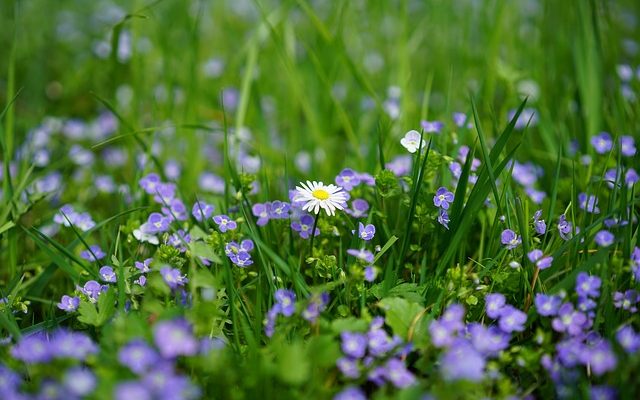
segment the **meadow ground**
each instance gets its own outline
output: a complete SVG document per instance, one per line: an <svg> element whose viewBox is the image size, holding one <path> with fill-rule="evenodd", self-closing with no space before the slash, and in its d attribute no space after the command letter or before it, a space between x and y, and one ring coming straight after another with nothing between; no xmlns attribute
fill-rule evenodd
<svg viewBox="0 0 640 400"><path fill-rule="evenodd" d="M0 9L0 399L400 399L553 398L636 399L640 397L640 251L638 240L640 141L640 5L635 1L366 0L88 1L5 0Z"/></svg>

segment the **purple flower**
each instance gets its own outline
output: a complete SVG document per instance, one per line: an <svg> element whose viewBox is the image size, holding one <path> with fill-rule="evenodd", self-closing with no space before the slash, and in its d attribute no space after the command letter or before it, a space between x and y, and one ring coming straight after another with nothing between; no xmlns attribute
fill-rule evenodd
<svg viewBox="0 0 640 400"><path fill-rule="evenodd" d="M601 279L596 276L592 276L584 272L580 272L576 279L576 291L579 296L586 297L591 297L596 298L600 296Z"/></svg>
<svg viewBox="0 0 640 400"><path fill-rule="evenodd" d="M432 320L429 326L429 332L431 337L431 341L434 346L438 348L449 347L453 342L456 338L455 331L451 329L448 325L438 320Z"/></svg>
<svg viewBox="0 0 640 400"><path fill-rule="evenodd" d="M559 296L549 295L538 293L535 298L535 303L536 309L539 315L544 316L552 316L556 315L561 304L562 300Z"/></svg>
<svg viewBox="0 0 640 400"><path fill-rule="evenodd" d="M105 257L106 255L98 245L91 245L88 250L85 250L80 253L80 256L84 259L88 261L93 262L97 261Z"/></svg>
<svg viewBox="0 0 640 400"><path fill-rule="evenodd" d="M182 221L186 221L188 218L188 214L187 209L183 202L179 199L175 198L170 200L169 204L169 208L165 207L162 207L162 211L170 223L175 220Z"/></svg>
<svg viewBox="0 0 640 400"><path fill-rule="evenodd" d="M127 366L130 370L139 375L147 371L161 360L156 351L144 341L140 339L134 339L120 349L118 356L118 360L122 365Z"/></svg>
<svg viewBox="0 0 640 400"><path fill-rule="evenodd" d="M272 337L275 332L275 327L276 319L280 312L280 304L275 304L267 313L266 318L264 322L265 328L265 335L268 337Z"/></svg>
<svg viewBox="0 0 640 400"><path fill-rule="evenodd" d="M594 240L598 246L603 247L607 247L611 245L615 242L615 237L612 233L607 230L601 230L595 234Z"/></svg>
<svg viewBox="0 0 640 400"><path fill-rule="evenodd" d="M623 156L630 157L634 156L636 153L635 141L633 137L631 136L623 136L619 137L620 151Z"/></svg>
<svg viewBox="0 0 640 400"><path fill-rule="evenodd" d="M161 181L159 175L155 173L151 173L140 179L139 184L145 191L146 193L151 194L155 194L159 184L161 184Z"/></svg>
<svg viewBox="0 0 640 400"><path fill-rule="evenodd" d="M312 323L316 321L320 314L326 307L329 301L329 295L325 291L320 294L315 294L311 296L308 306L304 309L302 313L302 317L306 320Z"/></svg>
<svg viewBox="0 0 640 400"><path fill-rule="evenodd" d="M501 234L501 242L504 246L505 245L508 250L511 250L517 247L521 244L521 239L513 230L509 229L505 229Z"/></svg>
<svg viewBox="0 0 640 400"><path fill-rule="evenodd" d="M448 213L443 209L439 209L439 214L437 218L438 223L445 227L448 231L449 227L448 225L450 221Z"/></svg>
<svg viewBox="0 0 640 400"><path fill-rule="evenodd" d="M599 214L600 210L598 206L598 198L594 195L588 195L585 193L580 193L578 196L579 208L584 210L590 213Z"/></svg>
<svg viewBox="0 0 640 400"><path fill-rule="evenodd" d="M343 187L346 191L350 191L356 186L360 185L360 177L353 170L349 168L345 168L336 176L335 181L337 185Z"/></svg>
<svg viewBox="0 0 640 400"><path fill-rule="evenodd" d="M57 305L58 308L65 311L70 312L76 311L78 307L80 302L80 298L78 297L71 297L67 295L63 295L60 302Z"/></svg>
<svg viewBox="0 0 640 400"><path fill-rule="evenodd" d="M106 282L111 283L115 283L117 279L114 271L112 267L108 266L104 266L99 270L99 274L103 281Z"/></svg>
<svg viewBox="0 0 640 400"><path fill-rule="evenodd" d="M97 380L94 374L88 369L81 367L75 367L66 371L63 380L63 386L72 394L79 397L83 397L87 396L93 392L97 384Z"/></svg>
<svg viewBox="0 0 640 400"><path fill-rule="evenodd" d="M151 272L150 271L150 264L153 260L153 258L147 258L142 262L136 261L134 264L135 267L143 273Z"/></svg>
<svg viewBox="0 0 640 400"><path fill-rule="evenodd" d="M367 343L369 348L369 352L371 356L377 357L385 355L395 347L397 343L392 340L383 328L372 328L367 334Z"/></svg>
<svg viewBox="0 0 640 400"><path fill-rule="evenodd" d="M207 219L211 218L214 211L214 206L207 203L203 201L197 201L192 208L192 214L196 221L202 222Z"/></svg>
<svg viewBox="0 0 640 400"><path fill-rule="evenodd" d="M368 282L372 282L376 280L377 273L376 269L372 266L366 266L364 270L364 280Z"/></svg>
<svg viewBox="0 0 640 400"><path fill-rule="evenodd" d="M628 168L626 173L625 174L625 184L630 188L634 185L640 181L640 175L632 168Z"/></svg>
<svg viewBox="0 0 640 400"><path fill-rule="evenodd" d="M375 235L376 230L374 225L370 224L365 225L361 222L359 222L359 237L364 240L366 241L370 241Z"/></svg>
<svg viewBox="0 0 640 400"><path fill-rule="evenodd" d="M198 179L198 186L202 191L218 194L224 194L225 188L225 183L224 179L219 176L212 173L207 172L203 172Z"/></svg>
<svg viewBox="0 0 640 400"><path fill-rule="evenodd" d="M91 280L86 282L82 288L79 288L82 293L86 295L89 300L94 304L97 300L99 295L108 289L107 285L102 285L95 280Z"/></svg>
<svg viewBox="0 0 640 400"><path fill-rule="evenodd" d="M493 319L498 319L500 316L506 303L506 299L504 295L500 293L493 293L485 295L485 309L487 316Z"/></svg>
<svg viewBox="0 0 640 400"><path fill-rule="evenodd" d="M187 248L187 244L191 242L191 235L183 230L184 229L180 229L174 233L167 238L166 243L171 246L177 249L182 253L186 252Z"/></svg>
<svg viewBox="0 0 640 400"><path fill-rule="evenodd" d="M448 190L444 187L440 187L437 191L433 199L433 204L437 207L447 210L452 202L454 201L454 194Z"/></svg>
<svg viewBox="0 0 640 400"><path fill-rule="evenodd" d="M574 310L572 303L563 303L558 310L557 317L552 320L552 328L558 332L566 332L573 336L580 334L582 332L583 328L587 321L587 317L584 313Z"/></svg>
<svg viewBox="0 0 640 400"><path fill-rule="evenodd" d="M368 400L365 394L359 387L349 386L344 389L333 397L333 400Z"/></svg>
<svg viewBox="0 0 640 400"><path fill-rule="evenodd" d="M566 220L566 216L564 214L560 215L557 227L560 235L563 240L568 240L570 239L572 235L573 227L571 223Z"/></svg>
<svg viewBox="0 0 640 400"><path fill-rule="evenodd" d="M611 150L613 146L613 142L611 137L609 133L605 132L600 132L599 134L591 138L591 144L596 152L596 153L600 154L604 154Z"/></svg>
<svg viewBox="0 0 640 400"><path fill-rule="evenodd" d="M546 196L546 194L544 191L540 191L530 187L526 187L528 188L525 188L525 193L529 196L533 203L538 204L542 204Z"/></svg>
<svg viewBox="0 0 640 400"><path fill-rule="evenodd" d="M609 386L603 385L593 386L590 389L590 400L615 400L618 398L617 391L613 388Z"/></svg>
<svg viewBox="0 0 640 400"><path fill-rule="evenodd" d="M416 383L416 379L414 375L407 369L403 361L397 358L390 358L385 365L385 378L390 382L397 388L405 388L413 385Z"/></svg>
<svg viewBox="0 0 640 400"><path fill-rule="evenodd" d="M235 230L237 227L237 223L229 217L226 215L218 215L213 217L214 222L218 225L219 230L224 233L228 231L229 230Z"/></svg>
<svg viewBox="0 0 640 400"><path fill-rule="evenodd" d="M11 399L18 393L22 380L21 376L9 368L4 366L5 365L0 364L0 396L5 397L3 398ZM20 397L16 397L16 400L20 400Z"/></svg>
<svg viewBox="0 0 640 400"><path fill-rule="evenodd" d="M271 207L271 203L267 202L263 204L261 203L257 203L252 206L252 212L254 216L258 218L256 222L257 226L265 226L268 222L272 212Z"/></svg>
<svg viewBox="0 0 640 400"><path fill-rule="evenodd" d="M250 239L245 239L241 241L240 246L241 250L246 251L244 252L249 252L253 251L254 247L254 244L252 240Z"/></svg>
<svg viewBox="0 0 640 400"><path fill-rule="evenodd" d="M166 205L170 203L175 197L176 185L172 183L159 183L156 187L154 199L158 204Z"/></svg>
<svg viewBox="0 0 640 400"><path fill-rule="evenodd" d="M277 200L271 203L271 211L269 217L272 219L285 219L289 217L290 204L288 203Z"/></svg>
<svg viewBox="0 0 640 400"><path fill-rule="evenodd" d="M28 336L24 336L18 340L18 341L11 349L10 354L16 359L28 364L48 362L52 357L51 347L44 334L38 333Z"/></svg>
<svg viewBox="0 0 640 400"><path fill-rule="evenodd" d="M345 377L355 379L359 378L360 376L359 360L355 359L352 359L348 357L340 357L336 362L336 366L342 373Z"/></svg>
<svg viewBox="0 0 640 400"><path fill-rule="evenodd" d="M188 282L186 275L182 275L180 270L172 268L168 266L160 268L160 273L165 283L173 290L183 286Z"/></svg>
<svg viewBox="0 0 640 400"><path fill-rule="evenodd" d="M486 327L479 323L474 323L469 325L468 329L471 336L471 342L474 348L483 355L488 356L496 355L499 352L507 348L509 343L510 337L508 334L499 329L495 326Z"/></svg>
<svg viewBox="0 0 640 400"><path fill-rule="evenodd" d="M350 357L358 359L364 357L366 352L367 344L367 336L363 334L359 333L345 332L341 332L341 348L344 354Z"/></svg>
<svg viewBox="0 0 640 400"><path fill-rule="evenodd" d="M549 256L544 258L543 252L539 249L535 249L528 253L528 257L531 262L535 264L538 268L542 270L550 267L553 261L553 257Z"/></svg>
<svg viewBox="0 0 640 400"><path fill-rule="evenodd" d="M367 216L367 212L369 209L369 205L367 201L362 199L354 199L352 202L352 208L345 211L355 218L363 218Z"/></svg>
<svg viewBox="0 0 640 400"><path fill-rule="evenodd" d="M501 330L507 333L515 332L520 332L524 331L527 318L526 314L520 310L510 305L505 305L502 309L500 314L500 318L498 322L498 325Z"/></svg>
<svg viewBox="0 0 640 400"><path fill-rule="evenodd" d="M313 229L314 220L311 215L306 214L301 217L299 222L295 222L295 221L291 223L291 228L295 231L299 233L300 237L304 239L308 239L311 233L312 227ZM320 230L316 226L315 235L316 236L320 235Z"/></svg>
<svg viewBox="0 0 640 400"><path fill-rule="evenodd" d="M467 120L467 116L463 113L459 112L455 112L451 115L455 125L460 128L464 126Z"/></svg>
<svg viewBox="0 0 640 400"><path fill-rule="evenodd" d="M452 331L455 332L461 331L464 327L464 318L465 310L463 306L455 303L448 306L443 313L440 319L440 321Z"/></svg>
<svg viewBox="0 0 640 400"><path fill-rule="evenodd" d="M484 376L484 370L486 362L480 353L476 351L472 345L466 339L456 339L447 352L442 355L440 359L440 371L444 379L448 381L467 380L477 382L482 380Z"/></svg>
<svg viewBox="0 0 640 400"><path fill-rule="evenodd" d="M346 253L360 260L362 260L369 264L373 263L374 259L374 257L370 250L363 249L348 249Z"/></svg>
<svg viewBox="0 0 640 400"><path fill-rule="evenodd" d="M181 355L189 356L198 353L199 343L192 334L192 327L185 319L176 319L174 320L167 320L159 322L154 326L153 331L154 341L162 357L167 358L174 358Z"/></svg>
<svg viewBox="0 0 640 400"><path fill-rule="evenodd" d="M534 228L537 234L540 235L544 235L546 232L546 224L544 220L540 219L542 215L542 210L538 210L534 213L533 220Z"/></svg>
<svg viewBox="0 0 640 400"><path fill-rule="evenodd" d="M443 127L444 127L444 123L439 121L430 121L422 120L421 122L421 126L425 133L434 133L439 134Z"/></svg>
<svg viewBox="0 0 640 400"><path fill-rule="evenodd" d="M274 294L275 301L279 306L280 311L284 316L289 317L294 314L295 310L295 303L296 297L295 293L291 290L285 289L278 289Z"/></svg>
<svg viewBox="0 0 640 400"><path fill-rule="evenodd" d="M145 385L140 382L132 381L126 381L118 384L115 388L113 394L113 398L120 400L152 400L152 395Z"/></svg>
<svg viewBox="0 0 640 400"><path fill-rule="evenodd" d="M52 356L56 358L65 358L84 361L89 355L98 353L98 347L89 337L82 333L70 331L64 329L60 329L53 334L49 344Z"/></svg>
<svg viewBox="0 0 640 400"><path fill-rule="evenodd" d="M596 376L600 376L609 371L614 370L617 364L617 359L609 343L605 340L602 340L593 346L588 348L580 354L582 362L589 365L592 371Z"/></svg>
<svg viewBox="0 0 640 400"><path fill-rule="evenodd" d="M629 311L633 313L637 312L637 303L640 302L640 294L633 289L625 291L624 293L618 291L614 292L613 297L614 306L617 308L621 308L625 310Z"/></svg>
<svg viewBox="0 0 640 400"><path fill-rule="evenodd" d="M632 327L628 325L623 325L625 326L620 327L616 333L616 339L620 345L627 353L632 354L637 352L640 348L640 334L636 333Z"/></svg>
<svg viewBox="0 0 640 400"><path fill-rule="evenodd" d="M148 218L146 223L144 224L146 233L152 234L165 232L169 229L170 219L166 217L160 213L155 212L150 214Z"/></svg>
<svg viewBox="0 0 640 400"><path fill-rule="evenodd" d="M514 128L520 130L524 129L528 125L532 126L536 125L538 120L538 116L533 108L524 108L515 123ZM508 112L507 117L510 122L515 116L516 111L517 110L513 109Z"/></svg>

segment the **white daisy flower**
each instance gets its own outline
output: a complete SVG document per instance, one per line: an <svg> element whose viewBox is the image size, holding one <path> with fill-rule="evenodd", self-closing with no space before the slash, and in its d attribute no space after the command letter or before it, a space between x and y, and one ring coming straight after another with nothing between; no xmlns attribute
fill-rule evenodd
<svg viewBox="0 0 640 400"><path fill-rule="evenodd" d="M294 197L294 202L306 202L301 209L317 214L322 207L329 216L333 216L336 209L343 210L346 204L347 195L341 187L331 184L325 186L322 182L308 181L306 183L302 182L296 188L296 193Z"/></svg>
<svg viewBox="0 0 640 400"><path fill-rule="evenodd" d="M424 149L426 146L426 142L422 139L422 146L420 146L421 136L419 132L415 130L410 130L412 131L407 132L404 137L400 141L401 145L405 148L411 153L415 153L420 147Z"/></svg>

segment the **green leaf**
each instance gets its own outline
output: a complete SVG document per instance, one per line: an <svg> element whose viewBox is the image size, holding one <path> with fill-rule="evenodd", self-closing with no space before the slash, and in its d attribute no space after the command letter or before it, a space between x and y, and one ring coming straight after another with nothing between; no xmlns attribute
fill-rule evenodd
<svg viewBox="0 0 640 400"><path fill-rule="evenodd" d="M295 342L290 344L286 343L279 343L276 350L277 358L277 376L284 382L293 385L302 385L309 377L309 373L311 368L310 359L305 352L301 342Z"/></svg>
<svg viewBox="0 0 640 400"><path fill-rule="evenodd" d="M220 259L211 246L206 243L198 241L192 241L190 244L190 251L193 257L202 257L212 261L217 264L221 264L222 263Z"/></svg>
<svg viewBox="0 0 640 400"><path fill-rule="evenodd" d="M396 297L390 297L382 300L380 302L381 307L385 310L386 319L386 323L392 328L394 333L407 340L408 331L417 315L425 309L420 304L410 302L404 298Z"/></svg>
<svg viewBox="0 0 640 400"><path fill-rule="evenodd" d="M352 317L337 319L333 320L331 324L331 328L334 332L338 334L344 331L357 332L367 332L368 325L366 321Z"/></svg>
<svg viewBox="0 0 640 400"><path fill-rule="evenodd" d="M95 305L87 301L82 301L78 308L79 315L78 317L78 321L90 325L97 326L98 314Z"/></svg>

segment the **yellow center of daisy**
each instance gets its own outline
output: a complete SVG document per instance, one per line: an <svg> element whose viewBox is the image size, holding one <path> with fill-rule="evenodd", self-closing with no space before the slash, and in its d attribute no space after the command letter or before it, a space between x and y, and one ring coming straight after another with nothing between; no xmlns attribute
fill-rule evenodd
<svg viewBox="0 0 640 400"><path fill-rule="evenodd" d="M330 196L328 192L326 190L322 189L316 189L311 193L313 197L314 197L319 200L327 200Z"/></svg>

